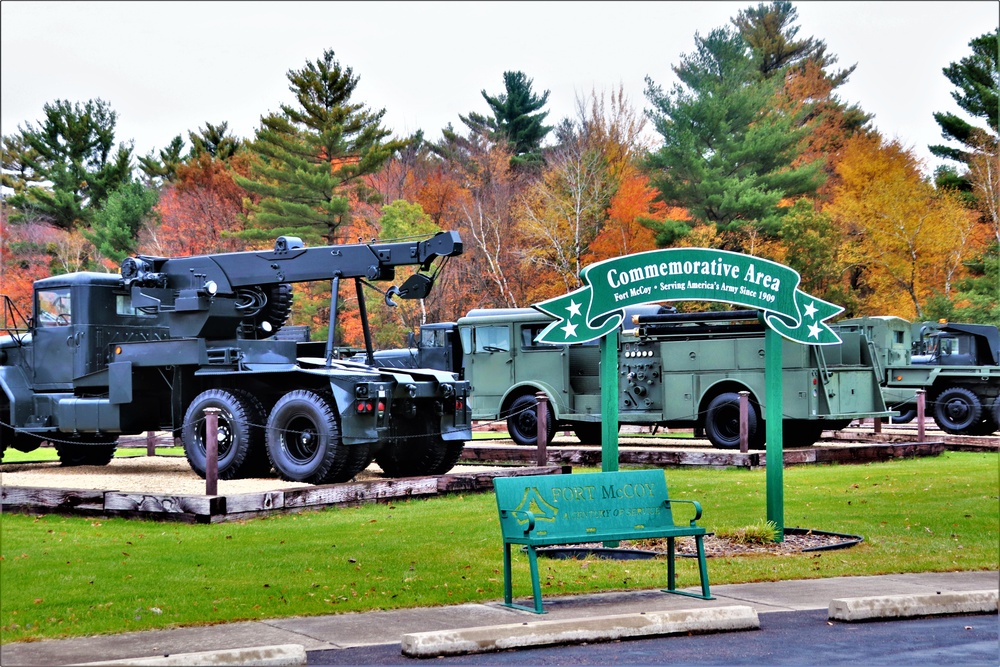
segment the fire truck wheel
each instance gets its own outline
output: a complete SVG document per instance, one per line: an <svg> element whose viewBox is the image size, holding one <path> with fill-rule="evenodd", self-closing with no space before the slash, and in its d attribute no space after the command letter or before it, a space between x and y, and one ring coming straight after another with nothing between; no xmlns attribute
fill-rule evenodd
<svg viewBox="0 0 1000 667"><path fill-rule="evenodd" d="M727 392L718 395L711 400L708 406L705 417L705 431L707 437L714 447L722 449L734 449L740 447L740 419L739 396L736 392ZM747 415L749 439L749 446L753 447L763 440L758 433L759 427L763 422L759 418L754 402L750 401Z"/></svg>
<svg viewBox="0 0 1000 667"><path fill-rule="evenodd" d="M516 445L533 447L537 446L538 436L537 401L535 395L527 394L519 397L515 400L508 411L507 424L509 434ZM547 419L546 430L549 444L555 435L557 426L551 404L547 404Z"/></svg>

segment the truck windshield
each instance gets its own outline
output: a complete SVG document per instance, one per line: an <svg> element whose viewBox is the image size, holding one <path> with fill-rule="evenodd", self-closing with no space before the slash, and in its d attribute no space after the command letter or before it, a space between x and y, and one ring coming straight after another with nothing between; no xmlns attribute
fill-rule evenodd
<svg viewBox="0 0 1000 667"><path fill-rule="evenodd" d="M71 324L72 312L71 308L70 287L53 289L39 290L36 294L36 322L38 327L67 326Z"/></svg>
<svg viewBox="0 0 1000 667"><path fill-rule="evenodd" d="M424 348L443 348L447 346L447 332L442 329L421 329L420 334L420 346Z"/></svg>

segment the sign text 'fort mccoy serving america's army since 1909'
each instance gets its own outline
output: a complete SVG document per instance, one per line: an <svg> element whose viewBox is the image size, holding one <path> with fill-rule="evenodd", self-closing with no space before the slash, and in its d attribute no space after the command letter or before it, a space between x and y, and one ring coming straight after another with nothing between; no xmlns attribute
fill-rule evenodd
<svg viewBox="0 0 1000 667"><path fill-rule="evenodd" d="M566 295L536 304L536 308L556 318L537 338L539 342L560 344L584 342L602 337L619 326L623 318L622 309L629 306L662 301L716 301L739 305L762 311L766 324L782 336L801 343L816 345L838 344L841 339L827 326L826 321L842 311L840 307L799 291L800 275L793 269L769 260L726 251L698 248L683 248L652 251L606 260L584 267L580 276L583 287Z"/></svg>

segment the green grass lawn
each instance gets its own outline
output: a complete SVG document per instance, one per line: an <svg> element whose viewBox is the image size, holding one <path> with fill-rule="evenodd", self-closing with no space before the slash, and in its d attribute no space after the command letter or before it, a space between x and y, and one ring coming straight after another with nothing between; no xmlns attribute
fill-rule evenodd
<svg viewBox="0 0 1000 667"><path fill-rule="evenodd" d="M502 547L493 493L476 493L283 515L232 523L192 525L137 520L3 514L0 521L0 642L12 642L244 620L502 600ZM868 464L788 467L784 473L785 526L861 535L865 542L848 549L778 556L761 555L708 559L711 584L909 572L997 569L1000 510L997 453L949 453L936 457ZM765 515L765 479L763 470L667 469L666 474L672 497L700 500L705 510L701 523L712 531L754 525ZM543 595L551 595L661 587L665 584L665 561L541 560ZM531 596L526 557L515 558L515 597ZM680 560L679 586L698 585L695 559Z"/></svg>

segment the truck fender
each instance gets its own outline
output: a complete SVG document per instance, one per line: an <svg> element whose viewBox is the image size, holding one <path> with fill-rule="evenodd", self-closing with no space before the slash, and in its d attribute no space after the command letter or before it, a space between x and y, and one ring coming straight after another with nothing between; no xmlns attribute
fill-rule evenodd
<svg viewBox="0 0 1000 667"><path fill-rule="evenodd" d="M504 414L518 397L525 394L535 395L540 391L545 393L552 409L556 420L560 420L568 411L568 406L557 397L561 396L554 386L547 382L522 382L511 386L503 396L500 402L501 409L498 417Z"/></svg>
<svg viewBox="0 0 1000 667"><path fill-rule="evenodd" d="M731 379L721 379L706 387L703 387L698 400L698 414L697 418L699 422L704 423L705 412L712 399L719 394L728 392L737 393L741 391L745 391L749 392L750 401L760 407L761 404L755 392L748 386L738 381Z"/></svg>
<svg viewBox="0 0 1000 667"><path fill-rule="evenodd" d="M4 396L3 402L9 405L9 412L0 416L0 420L14 427L18 427L24 424L29 418L33 408L32 392L23 370L17 366L0 366L0 388L3 392Z"/></svg>

